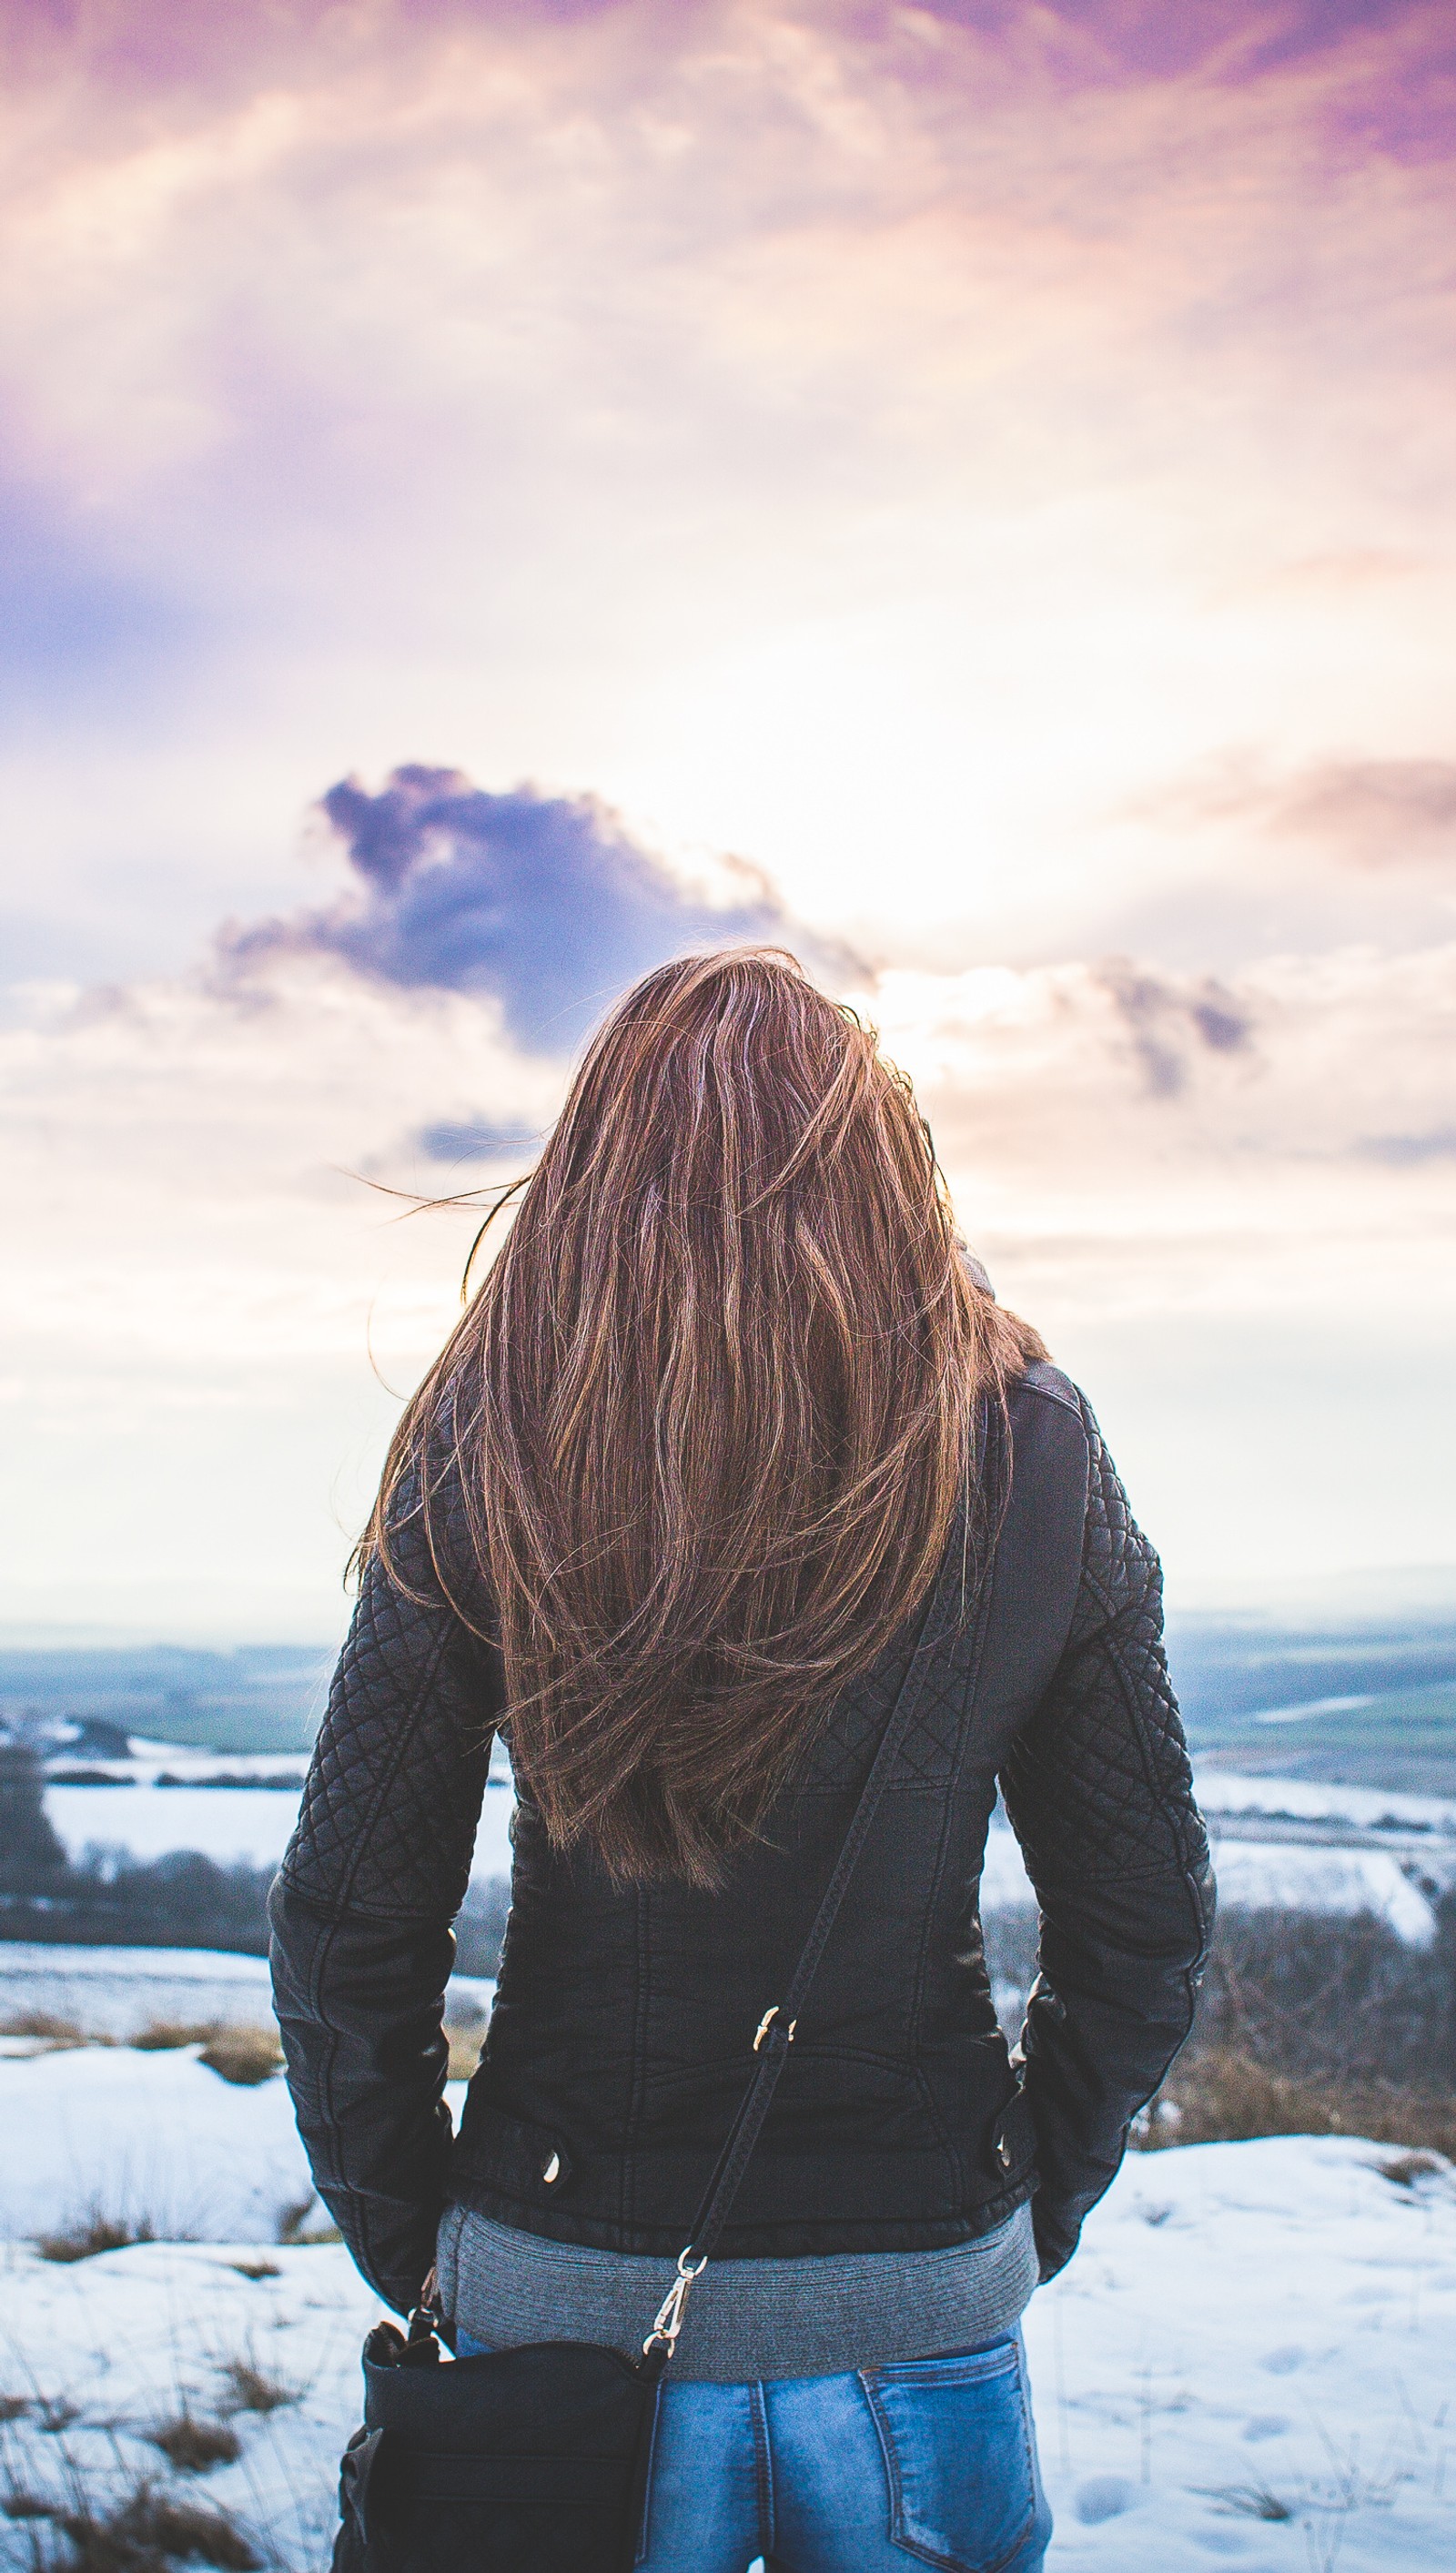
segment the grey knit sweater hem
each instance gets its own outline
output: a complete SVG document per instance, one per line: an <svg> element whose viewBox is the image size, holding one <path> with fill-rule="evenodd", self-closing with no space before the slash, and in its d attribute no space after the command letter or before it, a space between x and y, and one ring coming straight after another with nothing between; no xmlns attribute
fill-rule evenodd
<svg viewBox="0 0 1456 2573"><path fill-rule="evenodd" d="M1029 2203L994 2232L971 2242L926 2251L830 2254L801 2259L735 2259L710 2263L692 2291L673 2369L676 2378L733 2383L837 2373L973 2348L1013 2333L1038 2282L1039 2266ZM671 2261L548 2240L455 2205L446 2211L438 2235L438 2281L443 2309L468 2337L497 2350L561 2338L594 2341L635 2357L674 2275Z"/></svg>

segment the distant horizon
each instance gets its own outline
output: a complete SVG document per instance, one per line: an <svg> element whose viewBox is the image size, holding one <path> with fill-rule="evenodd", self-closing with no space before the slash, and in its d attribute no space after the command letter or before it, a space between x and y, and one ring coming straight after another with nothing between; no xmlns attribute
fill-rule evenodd
<svg viewBox="0 0 1456 2573"><path fill-rule="evenodd" d="M1350 1566L1321 1575L1220 1584L1166 1586L1168 1626L1191 1620L1246 1620L1280 1626L1310 1626L1337 1634L1343 1627L1408 1622L1418 1626L1456 1621L1456 1562L1387 1566ZM7 1653L181 1651L323 1655L339 1648L352 1611L352 1598L344 1596L336 1623L307 1630L265 1624L189 1623L182 1619L141 1621L0 1617L0 1657Z"/></svg>

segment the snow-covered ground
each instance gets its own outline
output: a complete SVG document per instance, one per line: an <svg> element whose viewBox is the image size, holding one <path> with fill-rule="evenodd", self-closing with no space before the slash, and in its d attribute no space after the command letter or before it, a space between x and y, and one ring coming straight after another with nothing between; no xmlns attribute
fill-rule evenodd
<svg viewBox="0 0 1456 2573"><path fill-rule="evenodd" d="M0 1942L0 2026L37 2013L68 2022L88 2035L128 2038L162 2022L267 2027L273 2016L269 1970L266 1958L194 1949L99 1947ZM487 2017L494 1986L484 1979L455 1975L446 1992L445 2018L462 2029Z"/></svg>
<svg viewBox="0 0 1456 2573"><path fill-rule="evenodd" d="M313 2188L284 2082L276 2077L250 2088L226 2082L196 2060L196 2049L155 2053L119 2046L0 2056L0 2131L6 2139L0 2204L5 2236L57 2234L95 2218L162 2237L259 2243L278 2241L286 2215L313 2200Z"/></svg>
<svg viewBox="0 0 1456 2573"><path fill-rule="evenodd" d="M297 1819L300 1798L297 1790L207 1788L191 1786L164 1789L148 1783L122 1783L106 1786L50 1785L46 1795L47 1812L71 1859L79 1862L90 1848L121 1851L146 1862L177 1850L198 1851L222 1864L244 1863L261 1868L279 1863Z"/></svg>
<svg viewBox="0 0 1456 2573"><path fill-rule="evenodd" d="M222 1864L244 1862L254 1866L276 1866L283 1855L298 1815L299 1791L291 1789L207 1787L193 1784L167 1788L129 1778L108 1786L47 1786L45 1807L73 1862L81 1859L88 1848L122 1851L147 1861L177 1850L198 1851ZM485 1796L473 1871L481 1879L510 1873L508 1830L513 1797L508 1780L492 1780ZM210 1755L209 1774L241 1770L243 1763ZM271 1776L287 1765L276 1761L262 1765Z"/></svg>
<svg viewBox="0 0 1456 2573"><path fill-rule="evenodd" d="M130 1751L125 1757L99 1754L68 1744L50 1754L49 1766L56 1770L83 1769L89 1774L131 1784L153 1784L164 1777L191 1782L210 1780L220 1775L258 1780L290 1780L301 1790L308 1768L306 1755L276 1752L222 1753L209 1747L169 1743L132 1735Z"/></svg>
<svg viewBox="0 0 1456 2573"><path fill-rule="evenodd" d="M1374 1913L1411 1944L1427 1945L1436 1933L1432 1893L1456 1880L1456 1839L1391 1847L1348 1846L1338 1840L1278 1838L1276 1828L1255 1838L1240 1837L1230 1818L1211 1808L1208 1813L1220 1902L1224 1909L1276 1907L1343 1914ZM990 1829L982 1888L982 1908L987 1911L1034 1907L1035 1900L1013 1832L998 1814Z"/></svg>
<svg viewBox="0 0 1456 2573"><path fill-rule="evenodd" d="M1381 1850L1347 1849L1247 1840L1214 1833L1213 1854L1220 1903L1225 1909L1282 1907L1303 1911L1346 1914L1370 1913L1383 1920L1407 1943L1424 1947L1435 1937L1436 1921L1432 1903L1415 1871L1408 1873L1398 1856Z"/></svg>
<svg viewBox="0 0 1456 2573"><path fill-rule="evenodd" d="M1404 1839L1412 1833L1456 1840L1456 1800L1409 1793L1267 1776L1245 1776L1229 1771L1201 1770L1196 1781L1201 1808L1210 1819L1259 1815L1322 1823L1350 1824L1372 1830L1385 1829Z"/></svg>
<svg viewBox="0 0 1456 2573"><path fill-rule="evenodd" d="M1456 1880L1456 1804L1448 1800L1210 1772L1198 1779L1213 1835L1224 1905L1275 1906L1346 1913L1373 1911L1407 1940L1424 1944L1434 1933L1433 1895ZM292 1789L155 1785L169 1747L148 1744L131 1763L107 1763L122 1784L48 1787L47 1808L73 1859L95 1846L150 1860L176 1849L196 1849L218 1861L273 1866L281 1859L296 1819L299 1795ZM989 1836L982 1898L987 1910L1032 1906L1034 1900L1014 1836L999 1813ZM512 1789L502 1762L486 1793L472 1872L477 1880L509 1875ZM279 1774L279 1762L170 1752L174 1775Z"/></svg>
<svg viewBox="0 0 1456 2573"><path fill-rule="evenodd" d="M226 2515L247 2530L259 2558L292 2573L316 2573L327 2561L336 2513L338 2457L360 2414L359 2347L380 2307L339 2246L260 2249L246 2241L192 2246L141 2245L61 2267L17 2243L0 2247L0 2411L22 2401L28 2408L0 2428L0 2484L7 2498L20 2494L74 2509L81 2498L101 2517L145 2478L170 2496ZM232 2429L241 2453L208 2471L173 2473L148 2435L185 2415ZM0 2567L33 2573L35 2521L0 2517ZM273 2408L234 2409L241 2387Z"/></svg>
<svg viewBox="0 0 1456 2573"><path fill-rule="evenodd" d="M315 2195L286 2085L278 2075L252 2087L230 2083L198 2061L198 2048L142 2052L124 2045L29 2052L15 2042L0 2040L0 2240L63 2232L96 2217L165 2238L273 2243ZM456 2114L463 2102L463 2085L451 2085L447 2095ZM315 2204L314 2220L331 2221Z"/></svg>
<svg viewBox="0 0 1456 2573"><path fill-rule="evenodd" d="M1087 2227L1082 2250L1064 2275L1035 2298L1026 2322L1044 2464L1059 2528L1048 2562L1059 2573L1175 2573L1212 2557L1251 2573L1433 2573L1456 2562L1456 2176L1445 2164L1411 2174L1395 2150L1344 2139L1279 2139L1132 2156Z"/></svg>
<svg viewBox="0 0 1456 2573"><path fill-rule="evenodd" d="M0 1945L0 2026L36 2013L67 2022L87 2033L115 2037L131 2036L160 2021L265 2026L272 2020L271 1984L266 1958L188 1949L113 1948L5 1942Z"/></svg>
<svg viewBox="0 0 1456 2573"><path fill-rule="evenodd" d="M1207 1770L1198 1776L1198 1793L1210 1827L1221 1900L1226 1907L1259 1905L1342 1912L1371 1911L1413 1944L1428 1944L1436 1930L1434 1903L1456 1882L1456 1800Z"/></svg>
<svg viewBox="0 0 1456 2573"><path fill-rule="evenodd" d="M1212 2559L1256 2573L1430 2573L1456 2562L1456 2187L1445 2167L1408 2171L1393 2150L1347 2140L1287 2140L1178 2149L1129 2159L1068 2271L1035 2299L1027 2323L1046 2477L1058 2522L1048 2573L1177 2573ZM151 2088L151 2158L132 2163L135 2188L220 2227L216 2240L135 2245L59 2267L22 2240L44 2198L35 2153L0 2189L0 2413L24 2406L0 2431L0 2476L10 2490L71 2502L78 2479L103 2500L144 2476L240 2519L270 2564L309 2573L325 2558L339 2449L359 2417L358 2344L379 2309L339 2246L266 2247L269 2209L298 2184L282 2083L239 2092L185 2059L134 2058L99 2050L0 2067L0 2122L9 2138L46 2085L69 2092L71 2130L114 2121ZM172 2475L147 2434L181 2415L229 2422L242 2453L206 2472ZM0 2520L0 2566L29 2566L28 2523ZM236 2407L258 2379L281 2398L266 2412Z"/></svg>

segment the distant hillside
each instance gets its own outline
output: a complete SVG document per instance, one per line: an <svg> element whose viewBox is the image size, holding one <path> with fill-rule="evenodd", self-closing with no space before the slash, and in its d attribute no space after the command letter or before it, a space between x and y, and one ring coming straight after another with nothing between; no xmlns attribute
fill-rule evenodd
<svg viewBox="0 0 1456 2573"><path fill-rule="evenodd" d="M136 1735L235 1754L249 1752L306 1752L312 1748L327 1690L333 1652L294 1646L248 1645L229 1651L160 1645L147 1647L22 1649L0 1648L0 1724L24 1712L48 1720L97 1718Z"/></svg>
<svg viewBox="0 0 1456 2573"><path fill-rule="evenodd" d="M1285 1623L1255 1616L1172 1613L1168 1625L1169 1659L1190 1736L1215 1735L1241 1716L1337 1696L1379 1696L1456 1680L1456 1619L1328 1620L1321 1625Z"/></svg>
<svg viewBox="0 0 1456 2573"><path fill-rule="evenodd" d="M1191 1745L1202 1767L1456 1796L1456 1625L1447 1620L1355 1621L1322 1629L1249 1618L1201 1616L1170 1621L1169 1659Z"/></svg>
<svg viewBox="0 0 1456 2573"><path fill-rule="evenodd" d="M1202 1768L1445 1796L1456 1795L1456 1682L1426 1688L1392 1692L1358 1705L1316 1704L1303 1711L1282 1711L1275 1722L1243 1721L1214 1748L1199 1751Z"/></svg>
<svg viewBox="0 0 1456 2573"><path fill-rule="evenodd" d="M1169 1658L1192 1748L1201 1764L1252 1772L1456 1796L1456 1621L1436 1617L1296 1624L1252 1616L1176 1615L1169 1626ZM130 1734L227 1753L304 1753L311 1749L327 1692L332 1651L310 1647L250 1645L227 1651L182 1646L13 1648L0 1645L0 1726L23 1709L52 1722L63 1717L102 1719Z"/></svg>

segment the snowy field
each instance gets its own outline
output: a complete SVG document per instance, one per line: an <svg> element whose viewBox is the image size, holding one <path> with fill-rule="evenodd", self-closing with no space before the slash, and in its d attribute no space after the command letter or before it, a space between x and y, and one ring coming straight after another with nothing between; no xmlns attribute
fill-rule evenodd
<svg viewBox="0 0 1456 2573"><path fill-rule="evenodd" d="M1456 1879L1456 1828L1413 1840L1405 1831L1382 1832L1341 1822L1326 1811L1310 1816L1307 1837L1284 1839L1278 1825L1293 1813L1283 1800L1299 1790L1281 1781L1219 1781L1215 1784L1275 1790L1266 1806L1250 1805L1241 1794L1236 1807L1226 1811L1210 1799L1206 1808L1221 1906L1225 1909L1272 1907L1350 1915L1368 1912L1385 1921L1406 1942L1427 1946L1435 1934L1434 1900ZM981 1900L985 1912L1032 1907L1035 1901L1014 1835L998 1815L989 1834ZM1383 1810L1388 1800L1374 1796L1369 1800ZM1361 1791L1336 1790L1346 1800Z"/></svg>
<svg viewBox="0 0 1456 2573"><path fill-rule="evenodd" d="M32 2051L26 2041L0 2040L0 2239L59 2233L95 2218L133 2232L148 2228L160 2238L276 2243L282 2233L332 2222L317 2202L285 2083L279 2075L251 2087L225 2081L198 2061L198 2048L141 2052L124 2045ZM463 2083L447 2091L456 2117L463 2101Z"/></svg>
<svg viewBox="0 0 1456 2573"><path fill-rule="evenodd" d="M1428 1945L1436 1931L1434 1904L1456 1883L1456 1801L1399 1792L1207 1771L1196 1782L1209 1827L1223 1907L1274 1905L1314 1911L1372 1912L1412 1944Z"/></svg>
<svg viewBox="0 0 1456 2573"><path fill-rule="evenodd" d="M1248 1841L1212 1831L1213 1860L1222 1910L1271 1907L1349 1915L1367 1912L1384 1921L1409 1945L1428 1946L1436 1934L1435 1908L1425 1886L1426 1870L1412 1867L1387 1851Z"/></svg>
<svg viewBox="0 0 1456 2573"><path fill-rule="evenodd" d="M1456 2181L1445 2166L1351 2140L1287 2140L1183 2148L1129 2159L1068 2272L1035 2299L1027 2324L1047 2481L1058 2520L1050 2573L1173 2573L1214 2560L1254 2573L1433 2573L1456 2558ZM281 2223L296 2227L308 2183L281 2080L242 2091L188 2057L96 2049L0 2061L0 2130L8 2140L0 2195L0 2485L42 2501L120 2498L146 2475L166 2494L224 2510L249 2532L261 2562L311 2573L326 2559L338 2451L359 2417L358 2343L379 2309L338 2245L278 2245ZM121 2219L201 2234L199 2241L140 2243L65 2264L41 2256L28 2237L110 2205ZM215 2465L173 2470L152 2439L181 2417L223 2432ZM0 2519L0 2566L28 2569L34 2521Z"/></svg>
<svg viewBox="0 0 1456 2573"><path fill-rule="evenodd" d="M1258 1816L1320 1824L1346 1824L1402 1841L1430 1839L1437 1848L1448 1840L1456 1849L1456 1800L1399 1791L1206 1770L1197 1775L1197 1794L1201 1808L1210 1821Z"/></svg>
<svg viewBox="0 0 1456 2573"><path fill-rule="evenodd" d="M148 1783L120 1783L112 1785L50 1785L46 1794L46 1810L73 1863L83 1859L88 1849L119 1850L138 1860L151 1861L177 1850L198 1851L221 1864L246 1863L256 1867L277 1866L294 1828L300 1802L298 1790L208 1788L191 1786L164 1789Z"/></svg>
<svg viewBox="0 0 1456 2573"><path fill-rule="evenodd" d="M1048 2563L1056 2572L1168 2573L1219 2558L1247 2573L1435 2573L1456 2561L1456 2173L1429 2155L1423 2172L1393 2149L1342 2139L1277 2139L1130 2156L1069 2269L1035 2298L1026 2323L1047 2481L1059 2525Z"/></svg>
<svg viewBox="0 0 1456 2573"><path fill-rule="evenodd" d="M56 2234L95 2219L134 2233L146 2229L163 2238L271 2243L306 2220L298 2211L315 2200L286 2086L278 2077L248 2088L225 2081L196 2061L197 2049L142 2053L124 2045L22 2053L14 2041L0 2041L0 2133L6 2138L0 2199L6 2238ZM318 2223L330 2221L314 2204Z"/></svg>
<svg viewBox="0 0 1456 2573"><path fill-rule="evenodd" d="M1434 1933L1433 1897L1456 1880L1456 1804L1438 1799L1209 1772L1198 1784L1215 1842L1221 1897L1226 1906L1276 1906L1341 1913L1374 1912L1407 1940L1424 1945ZM166 1746L148 1746L144 1758L116 1764L117 1784L48 1787L46 1807L73 1860L91 1848L120 1849L147 1861L179 1849L199 1850L220 1863L278 1864L299 1809L296 1789L155 1784ZM1015 1839L999 1814L989 1836L982 1899L987 1910L1029 1907L1034 1901ZM510 1874L509 1825L513 1799L508 1774L497 1774L487 1790L472 1872L478 1880ZM171 1753L172 1775L218 1774L217 1755ZM260 1758L223 1763L228 1772L278 1775L279 1763Z"/></svg>
<svg viewBox="0 0 1456 2573"><path fill-rule="evenodd" d="M300 1789L212 1787L193 1783L166 1788L128 1775L109 1785L48 1785L45 1808L73 1863L82 1860L88 1848L119 1850L146 1862L178 1850L198 1851L219 1863L274 1867L281 1860L298 1816ZM514 1798L508 1779L491 1781L485 1797L473 1869L479 1879L510 1874L509 1823ZM245 1762L208 1755L208 1773L242 1772ZM273 1776L284 1766L277 1758L252 1764Z"/></svg>
<svg viewBox="0 0 1456 2573"><path fill-rule="evenodd" d="M219 1951L0 1942L0 2027L36 2013L70 2023L86 2035L130 2038L161 2022L254 2027L273 2023L272 1993L267 1959ZM455 1975L446 1990L445 2020L463 2029L487 2016L494 1988L489 1980Z"/></svg>
<svg viewBox="0 0 1456 2573"><path fill-rule="evenodd" d="M209 1747L170 1743L134 1736L126 1757L97 1754L71 1746L52 1753L49 1765L63 1773L76 1768L95 1778L130 1785L153 1785L164 1779L194 1785L222 1775L252 1782L291 1781L296 1791L303 1787L308 1765L306 1755L279 1752L223 1753Z"/></svg>

